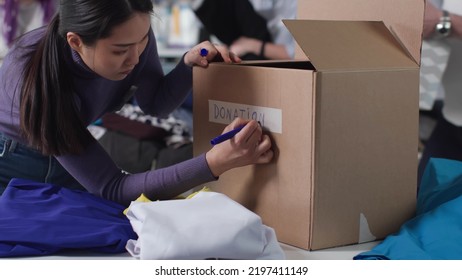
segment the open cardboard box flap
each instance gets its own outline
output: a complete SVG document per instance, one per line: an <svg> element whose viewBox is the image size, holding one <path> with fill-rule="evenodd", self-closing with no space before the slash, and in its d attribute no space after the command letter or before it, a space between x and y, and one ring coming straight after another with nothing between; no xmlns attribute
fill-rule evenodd
<svg viewBox="0 0 462 280"><path fill-rule="evenodd" d="M369 70L389 68L419 68L418 64L408 55L408 53L389 31L383 22L375 21L341 21L319 20L284 20L284 22L303 51L314 65L318 71L335 70Z"/></svg>
<svg viewBox="0 0 462 280"><path fill-rule="evenodd" d="M297 10L297 19L344 21L382 21L394 36L395 35L418 64L420 65L421 50L423 26L423 21L425 9L425 0L350 0L346 1L336 0L299 0ZM297 46L295 57L304 59L304 55L299 46Z"/></svg>

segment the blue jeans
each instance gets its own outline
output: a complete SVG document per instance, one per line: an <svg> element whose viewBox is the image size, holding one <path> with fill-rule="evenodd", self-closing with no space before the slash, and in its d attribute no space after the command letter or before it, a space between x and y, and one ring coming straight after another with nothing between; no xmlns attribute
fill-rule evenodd
<svg viewBox="0 0 462 280"><path fill-rule="evenodd" d="M0 195L4 191L9 182L13 178L19 178L32 180L38 182L49 183L73 189L85 190L60 164L53 156L44 156L38 151L16 141L6 136L0 132Z"/></svg>

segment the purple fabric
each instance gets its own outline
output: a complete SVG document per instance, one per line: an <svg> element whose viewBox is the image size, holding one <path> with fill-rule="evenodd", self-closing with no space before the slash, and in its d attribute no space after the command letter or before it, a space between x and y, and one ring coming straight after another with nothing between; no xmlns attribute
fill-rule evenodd
<svg viewBox="0 0 462 280"><path fill-rule="evenodd" d="M9 46L12 43L16 37L17 23L18 25L17 19L17 15L19 12L20 0L4 0L3 8L4 12L4 17L3 21L4 29L4 34L2 34L5 38ZM55 12L55 7L54 0L37 0L39 1L44 12L43 24L45 24L49 22L56 11Z"/></svg>
<svg viewBox="0 0 462 280"><path fill-rule="evenodd" d="M65 62L74 75L74 83L76 87L76 102L79 107L81 117L87 125L92 123L101 117L104 113L119 109L126 99L128 94L134 91L135 99L140 107L145 113L155 116L166 116L182 103L191 89L192 81L192 69L183 63L183 59L167 76L163 73L158 55L154 34L150 32L148 45L140 57L140 61L131 74L121 81L110 81L99 76L86 67L78 54L72 51L68 46L64 46L66 55ZM96 141L79 156L67 155L56 157L62 166L81 184L90 192L99 196L127 205L142 193L153 199L165 199L170 198L199 185L216 179L211 172L206 161L204 154L179 164L169 167L138 174L129 175L122 173L102 147ZM25 60L21 58L25 49L14 45L11 52L6 56L0 71L0 127L0 131L12 138L24 143L20 136L18 129L19 123L19 93L15 93L14 89L18 87ZM45 29L41 28L24 36L17 44L32 45L43 36Z"/></svg>
<svg viewBox="0 0 462 280"><path fill-rule="evenodd" d="M86 192L68 189L55 185L19 179L12 179L5 192L0 198L0 257L10 257L54 254L66 250L82 250L103 253L126 253L125 246L129 239L138 239L128 219L123 213L125 206L97 197Z"/></svg>

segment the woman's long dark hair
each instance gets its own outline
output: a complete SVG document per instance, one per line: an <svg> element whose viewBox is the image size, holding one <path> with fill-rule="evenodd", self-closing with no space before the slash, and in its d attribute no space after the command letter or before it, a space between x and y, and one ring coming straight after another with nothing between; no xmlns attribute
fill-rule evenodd
<svg viewBox="0 0 462 280"><path fill-rule="evenodd" d="M72 75L65 65L64 58L67 43L66 36L68 32L73 32L79 35L85 45L94 46L98 40L109 37L114 27L130 19L134 12L152 13L153 6L151 0L61 0L59 10L50 23L44 37L38 44L36 49L30 53L30 57L25 66L21 91L20 112L20 121L21 131L31 146L39 150L46 155L79 154L93 139L78 113L78 109L75 103L75 93Z"/></svg>

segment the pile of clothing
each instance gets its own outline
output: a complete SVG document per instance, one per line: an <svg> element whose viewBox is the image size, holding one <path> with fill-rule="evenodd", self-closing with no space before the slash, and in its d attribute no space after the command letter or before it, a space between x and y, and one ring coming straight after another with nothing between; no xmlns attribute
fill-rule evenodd
<svg viewBox="0 0 462 280"><path fill-rule="evenodd" d="M164 201L133 201L129 208L82 191L69 189L59 186L20 179L12 179L0 199L0 257L14 257L65 254L70 251L93 252L104 254L116 254L129 252L134 258L141 259L284 259L285 256L277 240L274 230L264 225L259 216L222 194L208 191L202 191L185 199L176 199Z"/></svg>

